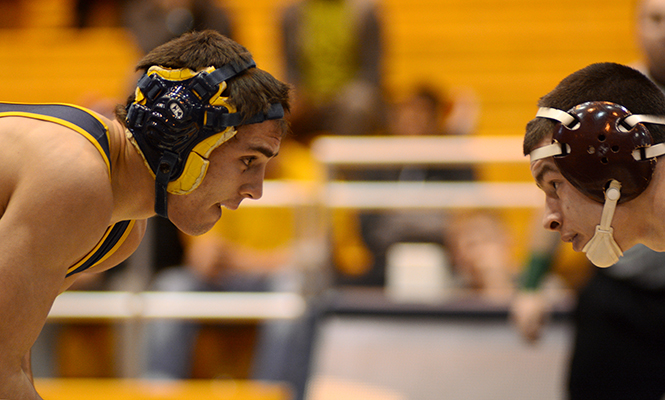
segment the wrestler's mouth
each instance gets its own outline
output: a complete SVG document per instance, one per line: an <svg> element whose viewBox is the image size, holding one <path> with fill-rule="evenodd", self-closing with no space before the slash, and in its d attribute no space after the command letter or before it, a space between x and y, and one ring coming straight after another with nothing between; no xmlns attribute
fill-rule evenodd
<svg viewBox="0 0 665 400"><path fill-rule="evenodd" d="M236 203L219 203L220 208L225 208L229 210L236 210L239 208L240 202L240 201Z"/></svg>
<svg viewBox="0 0 665 400"><path fill-rule="evenodd" d="M577 234L565 234L567 235L562 235L561 239L565 242L570 243L573 245L573 248L576 252L577 250L577 242L576 244L579 235Z"/></svg>

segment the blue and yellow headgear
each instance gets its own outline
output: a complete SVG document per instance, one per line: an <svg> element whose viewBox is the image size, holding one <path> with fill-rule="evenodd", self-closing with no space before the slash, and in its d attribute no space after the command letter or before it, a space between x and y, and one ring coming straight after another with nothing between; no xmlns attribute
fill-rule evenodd
<svg viewBox="0 0 665 400"><path fill-rule="evenodd" d="M219 68L210 67L198 72L187 69L171 69L153 66L138 81L134 102L127 107L127 127L133 136L134 142L156 180L155 209L157 214L167 218L167 193L186 194L196 189L205 176L209 162L207 158L214 149L235 135L235 127L241 124L251 124L284 117L284 111L280 103L272 104L268 112L246 118L229 103L229 98L221 95L227 87L226 81L257 65L252 61L241 66L229 64Z"/></svg>

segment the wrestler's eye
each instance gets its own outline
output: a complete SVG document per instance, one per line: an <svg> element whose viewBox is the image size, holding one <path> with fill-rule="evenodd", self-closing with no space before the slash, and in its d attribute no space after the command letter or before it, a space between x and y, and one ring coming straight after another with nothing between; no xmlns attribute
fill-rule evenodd
<svg viewBox="0 0 665 400"><path fill-rule="evenodd" d="M549 189L545 190L545 192L550 196L554 197L558 197L558 192L557 192L561 185L561 182L557 180L550 180L552 181L548 181L545 187Z"/></svg>
<svg viewBox="0 0 665 400"><path fill-rule="evenodd" d="M241 160L246 167L248 168L254 163L252 162L256 160L256 157L252 156L250 157L246 157Z"/></svg>

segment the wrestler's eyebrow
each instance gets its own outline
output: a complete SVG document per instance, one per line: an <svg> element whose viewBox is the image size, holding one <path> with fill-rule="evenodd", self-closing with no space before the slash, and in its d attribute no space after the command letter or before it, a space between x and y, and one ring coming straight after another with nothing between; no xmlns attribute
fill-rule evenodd
<svg viewBox="0 0 665 400"><path fill-rule="evenodd" d="M268 158L272 158L277 156L280 152L275 152L267 147L259 145L255 146L251 146L250 149L252 151L258 152L264 155Z"/></svg>
<svg viewBox="0 0 665 400"><path fill-rule="evenodd" d="M558 171L555 167L549 164L546 164L542 166L535 178L537 186L540 188L543 188L544 175L548 173L548 172L552 172L557 173Z"/></svg>

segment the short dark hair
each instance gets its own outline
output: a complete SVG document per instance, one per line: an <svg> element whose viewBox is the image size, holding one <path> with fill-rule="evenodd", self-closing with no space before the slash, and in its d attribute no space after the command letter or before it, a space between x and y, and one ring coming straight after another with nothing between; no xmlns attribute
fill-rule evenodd
<svg viewBox="0 0 665 400"><path fill-rule="evenodd" d="M185 33L179 37L157 47L144 56L137 64L136 70L145 72L152 66L157 66L174 69L185 68L198 71L210 66L218 68L228 64L245 65L252 59L251 53L243 46L214 30L201 31ZM223 95L229 97L229 103L235 106L239 112L247 118L262 112L267 112L271 104L281 103L286 113L290 108L290 86L278 80L267 72L258 68L252 68L227 81L228 86ZM118 106L116 110L116 117L124 123L126 115L125 106ZM127 106L134 102L134 93L127 100ZM282 119L282 127L286 130L286 122Z"/></svg>
<svg viewBox="0 0 665 400"><path fill-rule="evenodd" d="M548 107L560 109L566 111L577 105L591 101L606 101L624 106L633 114L665 115L665 95L652 81L640 72L627 66L615 63L595 63L577 71L566 77L550 92L538 100L538 107ZM523 146L523 151L526 156L549 134L553 132L555 122L542 118L535 118L527 123ZM655 143L665 142L665 126L652 124L647 124Z"/></svg>

